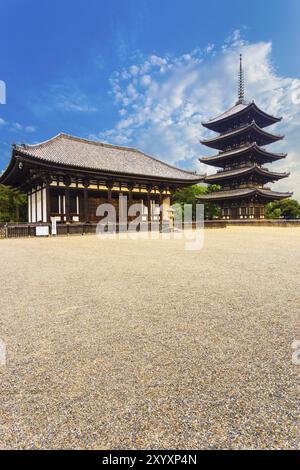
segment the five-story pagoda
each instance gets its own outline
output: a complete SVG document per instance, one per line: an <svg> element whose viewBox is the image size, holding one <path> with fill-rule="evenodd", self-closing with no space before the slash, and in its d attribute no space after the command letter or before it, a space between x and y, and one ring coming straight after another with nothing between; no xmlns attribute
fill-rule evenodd
<svg viewBox="0 0 300 470"><path fill-rule="evenodd" d="M255 219L264 218L264 207L268 202L289 197L293 194L273 191L264 184L276 181L289 175L289 173L280 173L269 170L262 165L285 158L287 154L269 152L263 146L281 140L284 136L274 135L266 131L265 128L282 120L270 115L261 110L253 101L249 103L244 100L244 79L242 65L242 55L240 57L238 101L232 108L219 116L203 124L204 127L219 133L217 136L200 142L207 146L219 150L218 155L200 158L200 162L213 166L223 168L216 173L205 177L204 181L209 184L220 184L221 190L197 197L202 201L217 204L221 209L221 218L226 219Z"/></svg>

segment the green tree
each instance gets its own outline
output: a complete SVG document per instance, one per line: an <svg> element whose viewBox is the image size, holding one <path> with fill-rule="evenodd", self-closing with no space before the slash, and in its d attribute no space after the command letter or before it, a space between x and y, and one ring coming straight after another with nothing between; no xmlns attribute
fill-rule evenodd
<svg viewBox="0 0 300 470"><path fill-rule="evenodd" d="M196 209L196 203L202 201L197 201L196 196L209 193L220 189L220 187L216 185L203 186L201 185L194 185L189 187L181 189L175 192L173 196L173 202L179 204L183 207L184 204L192 204L193 208L193 217L195 217ZM205 218L208 219L219 218L221 212L219 208L215 205L210 203L204 203Z"/></svg>
<svg viewBox="0 0 300 470"><path fill-rule="evenodd" d="M15 221L17 222L24 221L26 217L27 195L17 189L12 189L12 200L15 211Z"/></svg>
<svg viewBox="0 0 300 470"><path fill-rule="evenodd" d="M297 200L293 199L282 199L284 200L268 203L265 208L265 217L269 219L276 218L295 219L300 218L300 206Z"/></svg>
<svg viewBox="0 0 300 470"><path fill-rule="evenodd" d="M12 204L11 197L11 188L7 186L3 185L0 185L0 222L10 222L11 220L11 208Z"/></svg>
<svg viewBox="0 0 300 470"><path fill-rule="evenodd" d="M279 207L277 202L269 202L265 207L265 218L270 219L275 219L280 218L281 214L281 211Z"/></svg>
<svg viewBox="0 0 300 470"><path fill-rule="evenodd" d="M26 220L26 216L27 196L19 190L5 185L0 185L0 222L17 222Z"/></svg>

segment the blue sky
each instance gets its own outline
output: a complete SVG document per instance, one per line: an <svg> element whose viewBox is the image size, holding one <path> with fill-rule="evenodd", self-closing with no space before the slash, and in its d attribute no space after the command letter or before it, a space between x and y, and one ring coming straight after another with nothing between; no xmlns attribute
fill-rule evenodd
<svg viewBox="0 0 300 470"><path fill-rule="evenodd" d="M206 133L201 126L201 120L211 117L233 104L236 98L236 80L239 51L244 55L247 97L274 114L283 115L283 121L275 131L284 132L287 139L279 146L290 152L289 159L280 163L280 168L291 170L292 176L287 180L276 184L277 189L293 189L300 199L300 158L296 155L299 147L300 63L299 44L300 0L244 1L198 0L50 0L0 0L1 38L0 80L5 81L7 89L6 104L0 106L0 170L8 164L11 142L33 143L47 139L61 131L81 136L140 148L174 164L187 168L210 171L199 166L198 157L210 151L200 146L198 139Z"/></svg>

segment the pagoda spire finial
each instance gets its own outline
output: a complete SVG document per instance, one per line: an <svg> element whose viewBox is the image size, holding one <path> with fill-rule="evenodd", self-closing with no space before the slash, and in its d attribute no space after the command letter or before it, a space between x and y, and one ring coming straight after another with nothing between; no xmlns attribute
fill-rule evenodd
<svg viewBox="0 0 300 470"><path fill-rule="evenodd" d="M237 104L241 104L245 102L245 96L244 75L242 63L242 54L240 54L240 63L239 72L238 91L238 99Z"/></svg>

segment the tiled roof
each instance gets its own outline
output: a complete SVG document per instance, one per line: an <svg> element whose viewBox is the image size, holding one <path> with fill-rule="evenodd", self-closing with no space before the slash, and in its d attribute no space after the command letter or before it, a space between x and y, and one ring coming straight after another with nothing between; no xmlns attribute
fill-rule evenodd
<svg viewBox="0 0 300 470"><path fill-rule="evenodd" d="M205 144L213 142L220 142L230 137L241 134L248 131L248 130L252 129L267 137L268 137L274 141L279 140L283 138L283 136L279 135L275 135L267 132L261 128L253 121L253 122L249 124L219 135L208 139L201 140L201 144Z"/></svg>
<svg viewBox="0 0 300 470"><path fill-rule="evenodd" d="M274 199L279 198L287 198L292 196L294 194L291 192L283 193L281 192L273 191L269 189L259 189L259 193L262 195L263 195L274 198Z"/></svg>
<svg viewBox="0 0 300 470"><path fill-rule="evenodd" d="M264 154L270 158L276 160L274 159L279 159L283 158L287 156L287 153L279 153L269 152L265 149L257 145L256 142L251 143L251 144L239 147L236 149L232 149L224 152L220 152L217 154L213 156L205 157L203 157L199 160L202 162L208 162L224 158L241 154L246 151L251 149L255 149L258 152Z"/></svg>
<svg viewBox="0 0 300 470"><path fill-rule="evenodd" d="M268 119L271 123L279 122L282 119L271 115L263 111L256 105L254 101L250 102L237 103L232 107L225 112L212 119L202 124L205 126L209 127L209 126L220 122L239 113L240 113L246 109L251 109L257 113L258 115L263 116Z"/></svg>
<svg viewBox="0 0 300 470"><path fill-rule="evenodd" d="M29 157L48 162L79 168L109 172L121 174L130 174L186 181L201 181L202 176L194 172L185 171L165 163L138 150L133 148L123 147L92 141L61 133L47 141L34 145L22 145L16 147L17 151Z"/></svg>
<svg viewBox="0 0 300 470"><path fill-rule="evenodd" d="M206 199L208 200L213 199L211 200L218 199L224 199L226 198L243 196L253 194L255 193L255 188L241 188L243 189L239 189L224 191L217 191L210 193L202 195L196 196L197 199L205 200Z"/></svg>
<svg viewBox="0 0 300 470"><path fill-rule="evenodd" d="M231 116L241 111L249 106L249 103L240 103L235 105L225 112L212 119L209 120L208 123L209 124L216 122Z"/></svg>
<svg viewBox="0 0 300 470"><path fill-rule="evenodd" d="M196 196L197 199L201 200L205 200L209 201L227 199L239 197L243 197L252 195L257 194L272 199L281 199L290 197L294 193L284 193L273 191L269 189L253 188L240 188L226 191L218 191L202 195Z"/></svg>
<svg viewBox="0 0 300 470"><path fill-rule="evenodd" d="M289 173L282 173L270 171L268 169L264 168L261 167L254 164L254 165L242 167L231 170L223 171L210 175L205 178L205 181L215 180L217 179L221 179L232 176L241 175L249 172L256 171L267 176L272 177L275 179L283 178L289 176Z"/></svg>

